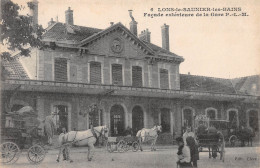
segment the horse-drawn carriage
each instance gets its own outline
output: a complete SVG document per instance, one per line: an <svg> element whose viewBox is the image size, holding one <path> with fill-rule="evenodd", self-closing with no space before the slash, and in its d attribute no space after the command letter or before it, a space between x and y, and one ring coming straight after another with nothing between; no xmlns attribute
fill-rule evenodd
<svg viewBox="0 0 260 168"><path fill-rule="evenodd" d="M139 142L137 137L133 136L122 136L118 137L108 137L107 144L107 148L108 152L114 152L116 151L121 152L125 152L129 150L130 150L130 147L134 153L135 152L138 151L139 147Z"/></svg>
<svg viewBox="0 0 260 168"><path fill-rule="evenodd" d="M33 164L37 164L43 161L45 157L45 149L41 146L43 138L39 133L40 130L38 128L39 122L36 118L35 114L32 108L28 106L26 106L15 112L11 112L7 113L2 121L1 134L1 139L0 152L1 154L0 159L2 163L7 164L11 164L16 162L19 158L23 150L28 150L26 155L29 162Z"/></svg>
<svg viewBox="0 0 260 168"><path fill-rule="evenodd" d="M208 117L204 115L200 115L195 117L195 126L197 139L199 148L199 152L208 152L209 154L209 158L214 157L212 158L216 158L218 152L220 155L220 161L221 159L224 163L225 149L225 140L223 135L221 131L208 131L198 131L200 130L200 126L206 126L208 129L210 125L210 121Z"/></svg>

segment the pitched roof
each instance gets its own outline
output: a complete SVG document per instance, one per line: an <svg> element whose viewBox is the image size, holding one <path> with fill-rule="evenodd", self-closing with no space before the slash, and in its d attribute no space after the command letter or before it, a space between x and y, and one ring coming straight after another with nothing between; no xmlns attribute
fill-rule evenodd
<svg viewBox="0 0 260 168"><path fill-rule="evenodd" d="M177 55L176 54L171 52L156 45L151 43L144 40L141 40L154 51L158 53L160 55L166 56L170 56L181 57Z"/></svg>
<svg viewBox="0 0 260 168"><path fill-rule="evenodd" d="M29 77L24 68L20 62L19 59L11 59L9 60L2 60L2 64L8 74L8 78L13 79L29 79Z"/></svg>
<svg viewBox="0 0 260 168"><path fill-rule="evenodd" d="M202 76L188 75L184 74L180 74L180 89L183 90L190 91L207 92L211 92L229 94L236 94L236 91L233 85L232 84L230 79L217 78Z"/></svg>
<svg viewBox="0 0 260 168"><path fill-rule="evenodd" d="M169 51L151 43L141 40L129 30L119 22L119 23L113 25L105 29L100 29L88 27L74 25L70 25L63 23L57 22L50 26L49 26L43 36L43 41L64 42L70 44L77 44L81 46L105 34L114 28L119 27L123 29L126 32L134 39L139 43L147 50L151 53L155 52L159 55L163 56L167 56L179 58L183 61L183 58Z"/></svg>
<svg viewBox="0 0 260 168"><path fill-rule="evenodd" d="M55 23L47 28L47 30L43 35L43 40L54 41L71 41L76 43L82 41L82 40L87 38L94 34L99 32L103 30L101 29L100 29L88 27L73 25L69 25L64 23L58 22Z"/></svg>
<svg viewBox="0 0 260 168"><path fill-rule="evenodd" d="M251 76L242 77L240 78L236 78L232 79L232 81L234 85L236 90L241 93L244 94L256 95L260 95L260 75L253 75Z"/></svg>

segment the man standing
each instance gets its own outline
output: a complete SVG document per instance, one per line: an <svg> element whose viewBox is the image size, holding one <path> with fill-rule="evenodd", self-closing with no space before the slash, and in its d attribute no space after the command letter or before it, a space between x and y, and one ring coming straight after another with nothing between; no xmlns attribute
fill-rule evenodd
<svg viewBox="0 0 260 168"><path fill-rule="evenodd" d="M198 147L195 135L192 131L191 133L191 128L189 127L187 127L186 131L183 135L184 146L185 145L186 145L190 148L190 152L191 160L193 167L197 167L197 160L199 160L199 156Z"/></svg>
<svg viewBox="0 0 260 168"><path fill-rule="evenodd" d="M52 145L52 140L54 133L56 129L55 122L54 124L54 119L56 114L57 113L53 112L50 114L52 115L46 116L44 126L45 134L47 135L48 139L48 144L51 145Z"/></svg>

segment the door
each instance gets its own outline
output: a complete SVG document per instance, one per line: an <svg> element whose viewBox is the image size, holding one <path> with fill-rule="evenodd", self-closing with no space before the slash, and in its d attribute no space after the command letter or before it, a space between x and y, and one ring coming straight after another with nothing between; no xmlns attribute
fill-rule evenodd
<svg viewBox="0 0 260 168"><path fill-rule="evenodd" d="M124 126L125 126L124 121L125 123L124 118L124 110L122 106L120 105L116 105L112 106L112 107L110 111L110 124L111 132L111 136L123 136L124 134L124 129L125 131Z"/></svg>
<svg viewBox="0 0 260 168"><path fill-rule="evenodd" d="M144 116L142 108L139 106L135 106L132 111L132 127L133 133L135 136L137 132L143 128L144 128Z"/></svg>

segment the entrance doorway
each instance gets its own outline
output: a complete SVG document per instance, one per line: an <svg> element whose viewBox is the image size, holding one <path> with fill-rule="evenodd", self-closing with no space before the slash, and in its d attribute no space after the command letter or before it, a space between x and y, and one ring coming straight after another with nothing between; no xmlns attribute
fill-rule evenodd
<svg viewBox="0 0 260 168"><path fill-rule="evenodd" d="M125 126L124 121L125 123L124 119L125 115L124 117L124 110L122 106L120 105L116 105L112 106L112 107L110 111L110 121L111 135L114 136L123 136L124 132L125 128L124 130L124 124Z"/></svg>
<svg viewBox="0 0 260 168"><path fill-rule="evenodd" d="M170 110L166 108L162 108L164 109L161 109L161 118L162 132L170 132Z"/></svg>
<svg viewBox="0 0 260 168"><path fill-rule="evenodd" d="M54 111L56 114L54 123L55 121L57 129L57 134L60 134L62 132L62 128L65 128L68 132L68 107L63 105L58 105L54 106Z"/></svg>
<svg viewBox="0 0 260 168"><path fill-rule="evenodd" d="M258 118L258 111L254 110L250 110L252 111L249 111L249 126L255 130L253 131L259 131Z"/></svg>
<svg viewBox="0 0 260 168"><path fill-rule="evenodd" d="M133 134L136 135L136 134L140 129L144 128L144 116L142 108L139 106L135 106L132 111L132 126Z"/></svg>

